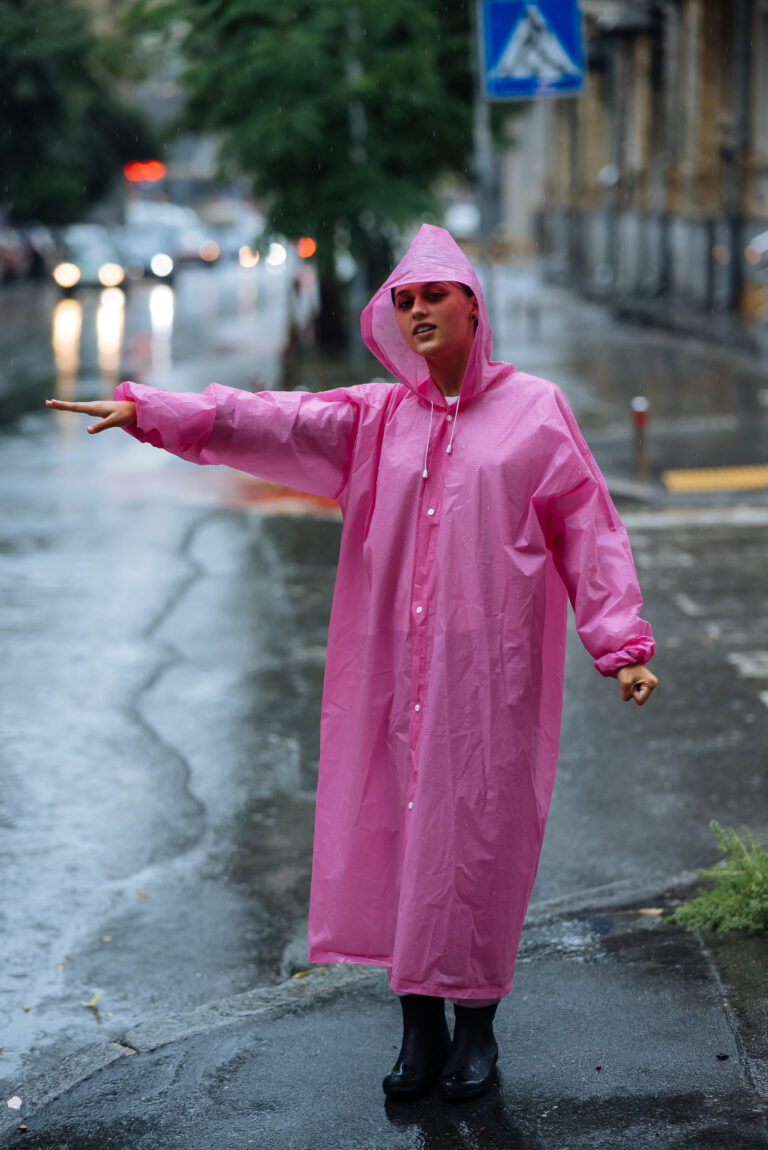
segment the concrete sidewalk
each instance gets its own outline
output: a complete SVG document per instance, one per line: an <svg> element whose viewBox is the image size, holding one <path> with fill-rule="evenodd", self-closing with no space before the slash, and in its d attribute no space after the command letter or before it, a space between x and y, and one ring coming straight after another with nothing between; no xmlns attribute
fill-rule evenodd
<svg viewBox="0 0 768 1150"><path fill-rule="evenodd" d="M385 1102L379 1082L397 1056L400 1014L381 969L323 966L281 985L240 995L182 1015L167 1015L128 1031L121 1040L96 1044L22 1089L21 1109L4 1108L0 1146L56 1150L207 1150L250 1145L278 1150L452 1150L455 1146L500 1150L632 1150L696 1146L697 1150L743 1150L768 1147L768 1047L764 987L768 944L765 939L704 940L666 924L665 915L693 886L689 875L661 890L599 889L567 903L539 904L529 914L513 992L499 1010L500 1077L484 1098L450 1106L433 1095L412 1101ZM663 916L640 913L647 908L664 910Z"/></svg>

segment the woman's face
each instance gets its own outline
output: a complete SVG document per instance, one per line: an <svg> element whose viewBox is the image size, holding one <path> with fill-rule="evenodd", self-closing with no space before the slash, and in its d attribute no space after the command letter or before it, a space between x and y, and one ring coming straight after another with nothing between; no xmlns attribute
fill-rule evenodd
<svg viewBox="0 0 768 1150"><path fill-rule="evenodd" d="M397 286L394 293L394 302L399 328L409 348L424 357L440 356L445 353L456 354L464 351L468 352L474 338L478 309L477 298L468 296L460 285L448 280Z"/></svg>

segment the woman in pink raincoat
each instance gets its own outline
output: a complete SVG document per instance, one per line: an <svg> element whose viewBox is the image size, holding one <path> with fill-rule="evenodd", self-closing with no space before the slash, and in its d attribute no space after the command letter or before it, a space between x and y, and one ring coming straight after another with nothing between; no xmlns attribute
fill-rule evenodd
<svg viewBox="0 0 768 1150"><path fill-rule="evenodd" d="M339 501L344 518L327 653L309 928L311 961L382 964L402 1005L404 1025L401 1053L383 1085L387 1095L415 1094L439 1081L442 1097L454 1100L483 1092L491 1081L498 1053L492 1027L497 1001L509 992L524 918L535 877L555 773L561 712L568 598L573 606L578 632L601 674L618 677L623 699L645 703L657 681L644 665L655 649L649 624L639 618L641 599L627 536L564 397L555 385L491 359L492 335L480 286L470 263L446 231L426 224L362 315L363 338L395 380L318 393L251 393L212 384L200 394L178 394L130 383L121 383L112 402L48 404L100 417L89 432L122 425L137 438L201 464L222 464ZM445 1021L444 998L454 1003L455 1025L452 1042Z"/></svg>

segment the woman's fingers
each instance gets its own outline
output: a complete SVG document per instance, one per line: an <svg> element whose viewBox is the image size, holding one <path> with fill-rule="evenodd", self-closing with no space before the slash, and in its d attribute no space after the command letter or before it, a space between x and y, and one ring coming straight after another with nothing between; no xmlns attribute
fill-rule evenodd
<svg viewBox="0 0 768 1150"><path fill-rule="evenodd" d="M87 431L93 435L109 428L126 426L135 422L135 404L131 401L120 401L110 404L102 405L113 409L106 413L99 411L93 413L105 416L98 422L88 426Z"/></svg>
<svg viewBox="0 0 768 1150"><path fill-rule="evenodd" d="M87 429L86 429L89 434L95 434L114 426L120 426L114 422L110 416L94 424L88 425Z"/></svg>
<svg viewBox="0 0 768 1150"><path fill-rule="evenodd" d="M134 423L136 406L133 401L127 400L70 402L54 399L46 400L46 406L53 409L84 414L97 418L98 422L89 425L87 431L91 434L95 434L107 429L115 427L124 427Z"/></svg>
<svg viewBox="0 0 768 1150"><path fill-rule="evenodd" d="M114 401L103 401L71 402L54 399L47 399L46 406L59 410L69 411L92 415L104 416L108 414L109 409L114 406Z"/></svg>
<svg viewBox="0 0 768 1150"><path fill-rule="evenodd" d="M650 695L652 688L647 682L643 681L635 684L632 689L632 696L638 705L642 705Z"/></svg>

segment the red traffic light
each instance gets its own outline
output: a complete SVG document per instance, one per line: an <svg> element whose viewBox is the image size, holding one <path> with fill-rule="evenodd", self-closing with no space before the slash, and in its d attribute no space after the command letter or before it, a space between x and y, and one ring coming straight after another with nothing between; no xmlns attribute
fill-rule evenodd
<svg viewBox="0 0 768 1150"><path fill-rule="evenodd" d="M155 182L163 178L166 174L166 167L162 162L155 160L147 161L132 161L126 164L123 169L125 177L131 182Z"/></svg>
<svg viewBox="0 0 768 1150"><path fill-rule="evenodd" d="M304 236L297 241L297 253L301 259L306 259L311 258L315 253L317 249L317 244L313 238Z"/></svg>

